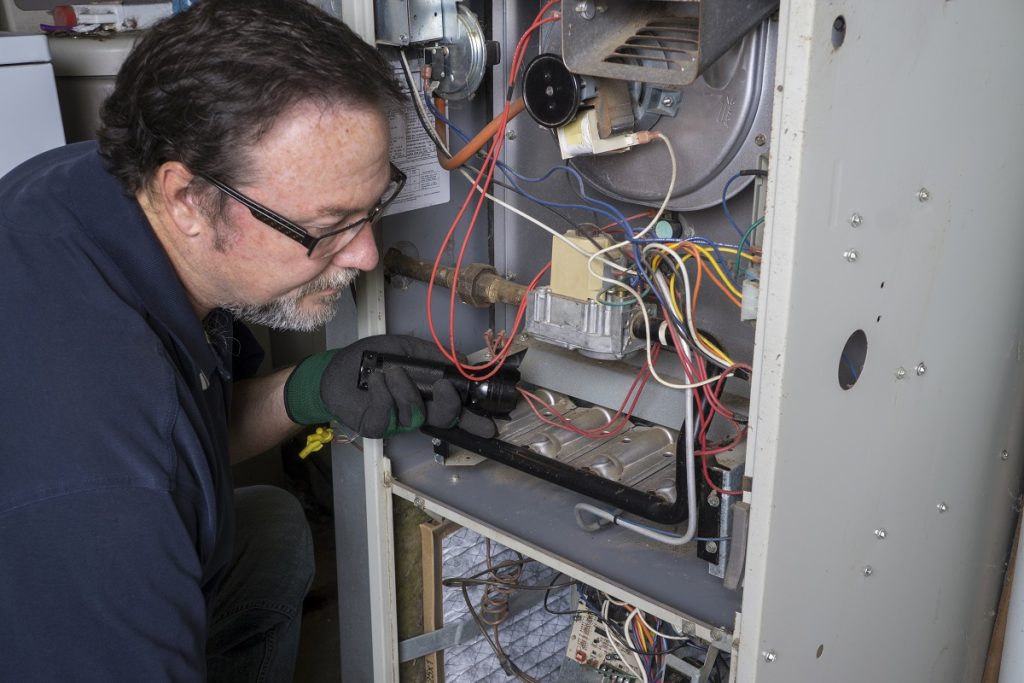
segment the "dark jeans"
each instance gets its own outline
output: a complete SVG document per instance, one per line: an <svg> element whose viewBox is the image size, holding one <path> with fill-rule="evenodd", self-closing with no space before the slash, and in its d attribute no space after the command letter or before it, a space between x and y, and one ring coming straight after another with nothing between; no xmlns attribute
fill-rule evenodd
<svg viewBox="0 0 1024 683"><path fill-rule="evenodd" d="M302 507L292 495L276 487L254 486L236 489L237 532L232 565L213 601L211 623L207 646L208 679L211 683L260 682L275 683L292 681L298 648L303 600L313 579L314 569L312 538Z"/></svg>

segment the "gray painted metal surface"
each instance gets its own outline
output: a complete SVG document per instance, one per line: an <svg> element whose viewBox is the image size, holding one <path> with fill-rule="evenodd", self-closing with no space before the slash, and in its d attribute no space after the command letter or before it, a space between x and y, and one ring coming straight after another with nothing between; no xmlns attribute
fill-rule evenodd
<svg viewBox="0 0 1024 683"><path fill-rule="evenodd" d="M396 493L412 499L418 496L427 507L546 564L617 595L637 596L635 604L678 626L684 620L695 620L708 627L730 632L740 603L740 594L725 589L720 580L708 573L708 563L697 558L693 547L671 547L648 540L617 527L592 534L581 530L574 521L573 504L587 499L557 486L489 461L470 467L445 468L433 461L426 439L410 435L394 441L405 441L405 447L390 448Z"/></svg>
<svg viewBox="0 0 1024 683"><path fill-rule="evenodd" d="M980 679L1008 549L1024 452L1022 448L1024 279L1018 256L1024 249L1022 176L1024 92L1016 85L1024 47L1018 36L1024 5L1013 0L982 3L909 0L898 2L782 2L769 201L753 395L753 425L748 462L754 478L738 672L740 682L827 681L971 681ZM840 352L855 329L867 334L867 360L854 387L844 391L836 383ZM845 43L833 47L833 24L840 14L845 20ZM966 40L984 42L983 52L950 49Z"/></svg>

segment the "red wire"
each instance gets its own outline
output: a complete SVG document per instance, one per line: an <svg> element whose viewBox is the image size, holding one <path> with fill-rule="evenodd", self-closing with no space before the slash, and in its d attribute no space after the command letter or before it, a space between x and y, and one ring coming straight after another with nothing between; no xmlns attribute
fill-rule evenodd
<svg viewBox="0 0 1024 683"><path fill-rule="evenodd" d="M489 378L500 369L510 350L510 345L506 345L500 354L495 355L489 362L474 366L461 364L455 349L455 304L456 288L452 288L449 303L449 349L444 346L437 335L432 316L432 300L434 280L444 252L467 209L473 194L469 192L441 245L433 266L427 294L427 312L428 324L432 338L445 357L456 366L460 373L468 379L479 381ZM506 98L505 106L502 112L501 122L496 131L493 143L487 153L482 166L475 179L475 184L485 190L491 183L495 167L504 139L504 132L509 118L510 98ZM551 0L540 11L517 45L511 66L509 92L514 85L515 78L531 34L544 24L559 21L560 15L556 14L547 18L541 18L559 0ZM480 193L459 252L454 269L454 278L458 277L468 243L484 200L484 194ZM469 372L488 368L493 367L490 373L483 377L475 376ZM517 327L525 312L525 298L515 321ZM533 288L544 270L530 283ZM485 175L487 180L480 182Z"/></svg>
<svg viewBox="0 0 1024 683"><path fill-rule="evenodd" d="M588 430L579 429L567 418L539 397L523 389L519 389L531 410L543 422L553 426L557 426L588 438L609 438L620 434L628 423L651 375L646 365L640 368L617 411L604 425ZM541 414L537 407L537 403L559 420L551 420ZM652 352L652 358L656 359L661 347L655 346Z"/></svg>

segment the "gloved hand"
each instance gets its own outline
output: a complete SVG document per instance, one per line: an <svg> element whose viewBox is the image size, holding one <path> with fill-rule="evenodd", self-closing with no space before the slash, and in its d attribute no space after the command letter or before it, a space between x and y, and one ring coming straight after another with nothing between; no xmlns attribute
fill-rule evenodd
<svg viewBox="0 0 1024 683"><path fill-rule="evenodd" d="M381 335L362 339L347 347L329 350L306 358L294 370L285 384L285 406L290 418L298 424L317 424L336 420L366 438L386 438L399 432L416 430L424 424L445 428L458 426L467 431L486 438L493 437L497 430L490 419L466 410L458 393L450 381L441 378L432 385L432 399L425 401L406 371L400 367L389 367L369 375L367 391L360 390L357 385L363 351L373 351L442 362L445 358L432 343L411 336Z"/></svg>

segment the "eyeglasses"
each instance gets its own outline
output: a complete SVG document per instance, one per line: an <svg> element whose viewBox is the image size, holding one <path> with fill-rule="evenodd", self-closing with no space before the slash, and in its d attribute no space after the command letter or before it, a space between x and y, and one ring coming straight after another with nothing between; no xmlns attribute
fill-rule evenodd
<svg viewBox="0 0 1024 683"><path fill-rule="evenodd" d="M397 197L408 177L391 162L390 167L390 182L380 199L369 211L366 216L354 222L339 228L331 229L319 235L314 235L308 230L260 204L237 190L204 173L196 174L225 194L249 209L253 217L306 247L308 258L324 258L334 255L355 238L362 226L376 222L387 208Z"/></svg>

